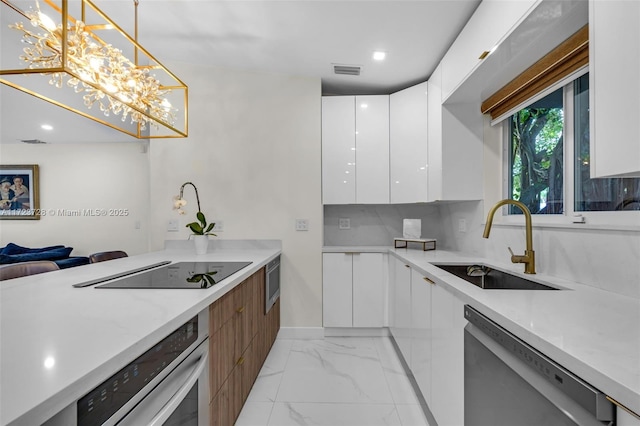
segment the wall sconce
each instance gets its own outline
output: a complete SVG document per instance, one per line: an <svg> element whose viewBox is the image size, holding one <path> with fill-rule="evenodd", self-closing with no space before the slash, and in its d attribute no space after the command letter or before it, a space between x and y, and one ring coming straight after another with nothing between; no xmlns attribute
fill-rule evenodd
<svg viewBox="0 0 640 426"><path fill-rule="evenodd" d="M188 107L188 87L138 43L137 12L138 0L134 0L135 10L135 34L133 38L89 0L35 0L35 7L23 11L10 0L2 0L2 19L14 23L2 26L2 68L0 72L0 82L14 88L139 139L187 137Z"/></svg>

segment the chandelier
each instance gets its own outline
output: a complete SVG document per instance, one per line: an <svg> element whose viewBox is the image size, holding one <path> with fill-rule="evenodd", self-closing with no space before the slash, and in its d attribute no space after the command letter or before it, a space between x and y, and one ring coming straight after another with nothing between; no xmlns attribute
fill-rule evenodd
<svg viewBox="0 0 640 426"><path fill-rule="evenodd" d="M0 73L0 82L74 112L137 138L187 137L188 87L138 44L137 14L138 0L134 0L135 10L135 37L131 37L89 0L42 0L42 4L37 0L26 10L17 6L25 0L1 0L7 12L3 11L2 69ZM6 42L5 23L8 10L18 18L29 20L26 24L16 20L8 26L20 41ZM15 68L5 69L8 63L16 64ZM47 76L45 85L38 74Z"/></svg>

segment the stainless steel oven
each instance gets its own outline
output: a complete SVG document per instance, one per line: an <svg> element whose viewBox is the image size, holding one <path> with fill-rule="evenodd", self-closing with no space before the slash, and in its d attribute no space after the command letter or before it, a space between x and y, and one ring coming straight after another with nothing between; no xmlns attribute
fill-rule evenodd
<svg viewBox="0 0 640 426"><path fill-rule="evenodd" d="M565 425L598 426L615 424L615 410L604 394L468 305L465 305L464 314L469 323L464 327L464 426L514 426Z"/></svg>
<svg viewBox="0 0 640 426"><path fill-rule="evenodd" d="M199 314L180 326L162 340L87 393L82 397L45 423L45 426L96 426L100 425L139 426L209 426L209 367L208 310L206 309Z"/></svg>
<svg viewBox="0 0 640 426"><path fill-rule="evenodd" d="M269 311L280 295L280 256L279 256L268 263L266 268L265 287L265 314Z"/></svg>

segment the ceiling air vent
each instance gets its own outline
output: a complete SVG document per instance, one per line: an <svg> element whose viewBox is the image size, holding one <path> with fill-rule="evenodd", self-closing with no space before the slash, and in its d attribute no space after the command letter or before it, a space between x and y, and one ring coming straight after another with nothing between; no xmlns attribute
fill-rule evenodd
<svg viewBox="0 0 640 426"><path fill-rule="evenodd" d="M360 75L361 71L361 67L359 66L345 65L334 65L334 72L335 74L346 75L352 75L356 76Z"/></svg>
<svg viewBox="0 0 640 426"><path fill-rule="evenodd" d="M32 139L30 140L21 140L21 142L29 144L45 144L47 143L38 139Z"/></svg>

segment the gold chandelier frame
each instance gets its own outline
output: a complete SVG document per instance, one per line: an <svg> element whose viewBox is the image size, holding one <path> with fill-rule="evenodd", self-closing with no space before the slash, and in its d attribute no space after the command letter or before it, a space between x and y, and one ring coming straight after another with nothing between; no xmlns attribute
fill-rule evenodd
<svg viewBox="0 0 640 426"><path fill-rule="evenodd" d="M133 38L95 5L91 0L32 0L38 11L24 11L10 0L0 0L4 9L0 15L10 13L18 18L27 20L26 25L14 21L11 32L29 45L33 45L34 33L40 47L44 46L45 54L43 58L36 58L35 66L5 69L5 64L17 65L26 62L25 55L7 41L2 41L2 68L0 72L0 82L11 87L136 138L141 139L168 138L183 138L188 136L188 86L138 43L137 7L139 2L135 0L135 32ZM86 74L82 68L78 73L78 64L85 60L83 52L90 49L78 49L79 37L81 42L88 40L94 49L103 49L109 56L121 54L120 61L126 63L139 78L141 84L151 81L155 92L150 96L148 86L138 99L146 95L156 101L163 100L162 105L170 105L171 113L162 112L158 105L132 101L128 95L121 93L111 93ZM45 35L37 34L25 28L29 21L34 21L33 16L40 12L41 5L46 8L47 16L54 15L56 30L46 29L40 20L35 30L45 30ZM84 97L61 87L63 81L77 92L85 92ZM46 86L38 74L51 77ZM4 17L2 35L9 34ZM60 58L56 62L48 60L51 53ZM70 12L70 1L74 7L73 11L79 19L74 18ZM7 52L7 46L11 46L17 57ZM110 74L111 70L106 67L105 74ZM95 102L99 108L91 108Z"/></svg>

